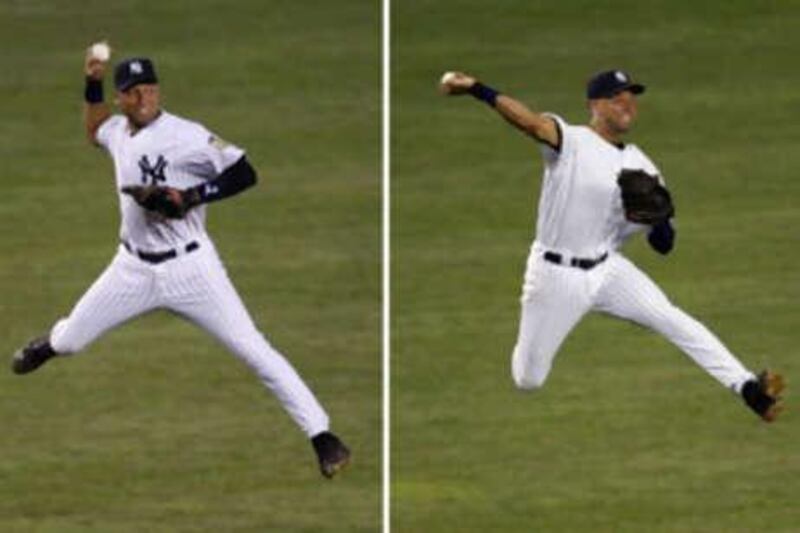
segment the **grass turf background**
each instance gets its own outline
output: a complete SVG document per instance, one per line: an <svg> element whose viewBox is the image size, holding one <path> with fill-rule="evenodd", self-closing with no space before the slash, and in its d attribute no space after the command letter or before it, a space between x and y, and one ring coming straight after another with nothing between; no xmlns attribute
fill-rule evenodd
<svg viewBox="0 0 800 533"><path fill-rule="evenodd" d="M379 4L362 0L324 2L183 0L102 2L98 1L28 0L0 2L0 79L2 187L0 206L0 351L7 354L67 313L114 254L118 223L111 164L105 155L85 144L81 124L83 48L96 39L109 38L117 58L140 54L155 57L168 110L202 122L223 137L245 147L262 178L258 188L209 208L209 228L235 285L267 337L288 356L331 414L333 426L354 449L354 465L340 478L328 483L318 475L311 446L274 399L240 363L203 332L165 313L156 313L111 332L70 361L55 361L27 378L0 372L0 529L4 532L377 531L380 521L380 293L379 288L380 102Z"/></svg>
<svg viewBox="0 0 800 533"><path fill-rule="evenodd" d="M394 1L392 9L392 279L392 503L393 531L546 531L671 532L798 531L800 425L791 388L800 372L797 356L798 244L800 73L794 65L800 40L800 6L797 2L577 1L564 2ZM751 368L773 367L788 375L788 412L775 425L767 426L666 341L635 326L596 315L586 318L563 345L544 390L530 395L515 391L508 367L516 333L522 272L533 231L541 170L538 148L471 97L445 99L436 93L436 83L445 70L465 70L538 109L556 111L573 123L585 122L584 83L592 72L618 66L628 69L649 86L640 103L640 119L632 137L661 167L677 202L678 246L668 258L658 257L640 237L624 250L680 305L711 328Z"/></svg>

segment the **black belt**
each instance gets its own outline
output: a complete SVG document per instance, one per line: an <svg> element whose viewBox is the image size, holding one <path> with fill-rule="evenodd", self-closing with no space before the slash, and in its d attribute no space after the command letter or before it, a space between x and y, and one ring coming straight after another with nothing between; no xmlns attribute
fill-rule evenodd
<svg viewBox="0 0 800 533"><path fill-rule="evenodd" d="M148 252L136 249L134 250L128 242L124 240L121 241L127 251L144 261L153 264L158 264L177 257L178 253L177 248L162 252ZM199 248L200 244L196 241L192 241L183 247L185 253L189 253Z"/></svg>
<svg viewBox="0 0 800 533"><path fill-rule="evenodd" d="M609 253L605 253L596 259L578 258L574 257L570 259L569 266L579 268L585 270L590 270L607 259ZM560 265L564 263L562 254L546 251L543 256L546 261Z"/></svg>

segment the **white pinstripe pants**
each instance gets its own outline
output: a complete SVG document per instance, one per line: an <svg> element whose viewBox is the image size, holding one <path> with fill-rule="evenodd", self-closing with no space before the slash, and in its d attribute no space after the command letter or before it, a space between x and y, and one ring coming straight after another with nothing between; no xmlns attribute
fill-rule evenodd
<svg viewBox="0 0 800 533"><path fill-rule="evenodd" d="M743 383L754 377L705 326L672 304L652 280L621 254L612 251L606 261L587 271L582 269L554 264L544 260L539 250L535 248L528 260L521 302L521 317L517 341L512 357L512 376L517 386L524 389L534 389L543 385L550 371L556 352L568 334L587 312L594 310L632 321L660 333L724 386L738 393Z"/></svg>
<svg viewBox="0 0 800 533"><path fill-rule="evenodd" d="M203 239L198 250L155 265L143 261L129 253L122 245L109 266L77 303L69 316L58 321L51 331L50 341L53 348L59 355L79 352L105 332L135 317L156 309L167 309L192 322L211 334L252 369L263 384L273 392L293 419L310 437L328 429L328 416L289 362L271 346L257 329L228 277L211 240Z"/></svg>

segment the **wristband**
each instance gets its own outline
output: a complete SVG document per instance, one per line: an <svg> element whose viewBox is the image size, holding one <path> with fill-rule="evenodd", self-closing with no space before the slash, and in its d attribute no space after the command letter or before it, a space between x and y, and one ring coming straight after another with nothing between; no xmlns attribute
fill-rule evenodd
<svg viewBox="0 0 800 533"><path fill-rule="evenodd" d="M496 105L496 100L500 93L494 89L476 81L468 90L469 94L493 107Z"/></svg>
<svg viewBox="0 0 800 533"><path fill-rule="evenodd" d="M90 104L96 104L104 102L103 88L103 84L102 80L95 79L88 76L87 75L84 95L85 101Z"/></svg>

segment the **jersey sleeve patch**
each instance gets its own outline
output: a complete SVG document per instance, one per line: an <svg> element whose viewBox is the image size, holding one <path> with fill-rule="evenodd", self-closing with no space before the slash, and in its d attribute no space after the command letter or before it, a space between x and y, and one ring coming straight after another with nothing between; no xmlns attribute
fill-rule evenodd
<svg viewBox="0 0 800 533"><path fill-rule="evenodd" d="M234 144L228 142L212 132L205 130L202 137L194 137L194 149L185 157L184 164L196 177L203 179L214 179L228 167L242 157L245 152Z"/></svg>

